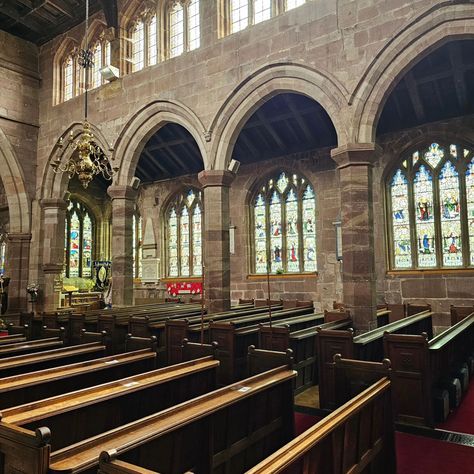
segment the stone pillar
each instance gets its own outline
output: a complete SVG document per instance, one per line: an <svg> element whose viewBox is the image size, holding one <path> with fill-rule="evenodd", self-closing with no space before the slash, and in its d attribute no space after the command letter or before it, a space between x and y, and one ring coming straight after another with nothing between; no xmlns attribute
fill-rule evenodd
<svg viewBox="0 0 474 474"><path fill-rule="evenodd" d="M8 289L8 312L11 313L27 310L27 294L26 290L28 283L29 258L31 235L30 233L8 233L7 258L6 257L7 266L6 276L10 278Z"/></svg>
<svg viewBox="0 0 474 474"><path fill-rule="evenodd" d="M112 200L112 276L113 280L112 287L112 303L114 307L120 306L133 305L133 254L132 247L133 239L132 235L133 221L133 217L136 201L137 191L129 186L112 186L108 188L108 193Z"/></svg>
<svg viewBox="0 0 474 474"><path fill-rule="evenodd" d="M331 155L338 165L340 179L343 274L343 302L352 315L356 332L361 333L376 327L376 288L375 257L373 224L373 193L372 170L376 155L374 144L355 143L343 146L331 151Z"/></svg>
<svg viewBox="0 0 474 474"><path fill-rule="evenodd" d="M45 311L54 311L60 306L60 302L62 286L62 277L64 266L65 221L66 216L67 202L61 199L48 199L41 200L41 205L43 209L44 222L43 227L43 266L44 280L40 292L38 304L38 309L41 308Z"/></svg>
<svg viewBox="0 0 474 474"><path fill-rule="evenodd" d="M230 306L230 259L229 236L230 215L229 204L229 189L235 175L228 171L209 170L200 172L198 178L203 188L204 200L204 216L203 261L205 268L205 297L206 307L209 313L228 310Z"/></svg>

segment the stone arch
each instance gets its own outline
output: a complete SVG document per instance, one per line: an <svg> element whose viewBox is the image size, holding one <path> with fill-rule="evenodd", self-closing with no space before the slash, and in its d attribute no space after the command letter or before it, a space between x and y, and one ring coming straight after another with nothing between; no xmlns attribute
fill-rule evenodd
<svg viewBox="0 0 474 474"><path fill-rule="evenodd" d="M348 91L332 77L322 72L314 70L302 65L289 63L270 64L257 71L239 85L225 101L216 115L210 129L214 135L211 156L212 167L216 169L226 169L231 157L233 147L243 125L255 110L270 98L281 93L298 93L306 96L316 101L325 109L333 123L339 142L345 142L347 138L347 128L342 110L347 106Z"/></svg>
<svg viewBox="0 0 474 474"><path fill-rule="evenodd" d="M10 222L9 229L10 233L30 233L31 227L31 216L30 199L27 192L23 171L19 163L12 147L2 129L0 127L0 179L2 180L6 194L9 208L9 216Z"/></svg>
<svg viewBox="0 0 474 474"><path fill-rule="evenodd" d="M371 143L375 141L376 126L384 105L389 95L400 79L411 67L437 48L454 39L474 38L474 6L471 2L445 2L430 9L415 19L387 44L365 72L352 94L350 100L350 104L354 104L352 118L351 140L356 142Z"/></svg>
<svg viewBox="0 0 474 474"><path fill-rule="evenodd" d="M196 114L190 109L176 101L164 100L158 100L148 104L137 112L128 122L120 134L116 144L114 156L116 161L120 163L119 172L113 184L122 185L128 185L133 177L142 151L149 138L167 123L175 123L184 127L192 136L195 140L202 156L204 168L207 169L207 149L204 136L205 132L204 126Z"/></svg>
<svg viewBox="0 0 474 474"><path fill-rule="evenodd" d="M55 173L52 168L51 164L59 154L62 165L70 158L74 151L73 146L68 142L71 135L75 141L81 135L82 127L82 122L73 122L62 134L59 138L63 140L64 145L62 151L58 144L59 140L54 146L47 161L44 169L40 195L41 199L48 198L63 199L68 187L69 179L67 173ZM108 153L111 149L106 139L100 130L93 124L89 125L94 136L94 140L104 152Z"/></svg>

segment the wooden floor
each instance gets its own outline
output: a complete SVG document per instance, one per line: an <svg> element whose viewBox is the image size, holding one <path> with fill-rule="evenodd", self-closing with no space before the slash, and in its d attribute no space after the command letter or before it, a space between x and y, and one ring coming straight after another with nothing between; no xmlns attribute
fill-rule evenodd
<svg viewBox="0 0 474 474"><path fill-rule="evenodd" d="M300 394L296 395L295 400L295 405L310 408L315 408L319 409L319 386L312 386Z"/></svg>

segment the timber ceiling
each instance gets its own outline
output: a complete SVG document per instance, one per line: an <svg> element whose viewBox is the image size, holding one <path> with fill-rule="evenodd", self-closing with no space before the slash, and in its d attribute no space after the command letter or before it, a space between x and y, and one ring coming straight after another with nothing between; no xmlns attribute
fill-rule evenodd
<svg viewBox="0 0 474 474"><path fill-rule="evenodd" d="M474 40L459 40L447 43L431 53L409 70L394 88L387 100L378 124L377 135L409 128L419 125L455 117L469 115L474 113Z"/></svg>
<svg viewBox="0 0 474 474"><path fill-rule="evenodd" d="M43 44L84 21L85 15L85 0L0 0L0 29L39 45ZM117 22L117 0L89 0L90 16L103 8L108 26L115 26Z"/></svg>

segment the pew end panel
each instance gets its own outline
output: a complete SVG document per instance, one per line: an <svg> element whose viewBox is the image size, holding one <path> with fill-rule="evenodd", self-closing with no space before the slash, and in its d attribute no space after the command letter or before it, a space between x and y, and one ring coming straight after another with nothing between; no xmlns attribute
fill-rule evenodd
<svg viewBox="0 0 474 474"><path fill-rule="evenodd" d="M7 329L9 334L20 334L24 336L28 340L32 339L32 334L31 325L27 324L19 325L15 325L12 323L8 324Z"/></svg>
<svg viewBox="0 0 474 474"><path fill-rule="evenodd" d="M203 344L191 342L186 338L183 339L181 348L182 352L182 362L187 361L203 357L210 356L217 360L219 359L218 354L218 350L219 350L217 341L210 344Z"/></svg>
<svg viewBox="0 0 474 474"><path fill-rule="evenodd" d="M56 337L66 345L66 337L67 335L65 327L54 328L50 328L45 325L41 328L41 338L45 339L46 338L51 338Z"/></svg>
<svg viewBox="0 0 474 474"><path fill-rule="evenodd" d="M129 352L134 351L145 349L150 349L156 353L158 348L158 342L156 336L144 337L138 337L131 334L127 334L125 341L125 352Z"/></svg>
<svg viewBox="0 0 474 474"><path fill-rule="evenodd" d="M404 304L386 304L387 308L390 312L389 317L389 323L391 323L397 321L406 317L407 315L406 309L406 305Z"/></svg>
<svg viewBox="0 0 474 474"><path fill-rule="evenodd" d="M92 343L99 343L107 348L106 352L109 354L112 352L112 343L109 336L105 330L98 332L92 332L85 329L81 329L79 336L78 345Z"/></svg>
<svg viewBox="0 0 474 474"><path fill-rule="evenodd" d="M351 318L351 316L350 311L344 309L344 308L340 308L342 309L331 311L325 310L324 313L324 323L339 321L339 320Z"/></svg>
<svg viewBox="0 0 474 474"><path fill-rule="evenodd" d="M452 326L459 322L474 312L474 306L457 306L451 305L450 307L451 323Z"/></svg>
<svg viewBox="0 0 474 474"><path fill-rule="evenodd" d="M290 348L283 351L274 351L254 348L256 347L252 345L248 347L248 361L247 365L248 369L248 377L259 374L278 367L286 366L290 369L294 369L294 361L293 352Z"/></svg>
<svg viewBox="0 0 474 474"><path fill-rule="evenodd" d="M227 385L234 382L236 377L236 356L235 337L236 329L232 323L228 323L210 322L209 335L210 339L218 344L219 350L219 355L220 367L218 379L218 386Z"/></svg>
<svg viewBox="0 0 474 474"><path fill-rule="evenodd" d="M69 343L73 345L81 343L80 342L82 331L85 327L85 314L79 313L74 313L69 316L68 331L68 335Z"/></svg>
<svg viewBox="0 0 474 474"><path fill-rule="evenodd" d="M259 341L259 348L274 351L281 351L283 352L290 347L290 329L288 325L280 326L277 327L264 324L259 324L259 333L258 337Z"/></svg>
<svg viewBox="0 0 474 474"><path fill-rule="evenodd" d="M431 305L429 304L414 304L408 303L406 308L406 312L407 316L411 316L425 311L432 311Z"/></svg>
<svg viewBox="0 0 474 474"><path fill-rule="evenodd" d="M2 422L0 422L0 464L1 472L5 473L26 474L47 474L48 470L51 448L50 444L51 434L48 428L39 428L33 432L29 430Z"/></svg>
<svg viewBox="0 0 474 474"><path fill-rule="evenodd" d="M174 364L182 361L182 349L181 351L182 341L188 336L189 322L187 319L167 319L165 325L166 356L167 364Z"/></svg>
<svg viewBox="0 0 474 474"><path fill-rule="evenodd" d="M333 361L334 355L339 354L346 359L350 359L354 358L354 343L353 345L354 332L352 329L346 330L338 330L322 329L318 328L315 340L317 359L319 382L320 409L332 409L336 408L335 401L335 390L334 367Z"/></svg>
<svg viewBox="0 0 474 474"><path fill-rule="evenodd" d="M129 331L133 336L142 337L150 337L151 333L150 329L148 325L150 320L150 318L146 316L131 316L129 324Z"/></svg>
<svg viewBox="0 0 474 474"><path fill-rule="evenodd" d="M385 333L384 338L385 355L391 362L392 369L391 376L395 415L397 420L401 422L434 426L431 389L432 385L428 347L428 338L426 334L418 335L392 334Z"/></svg>

